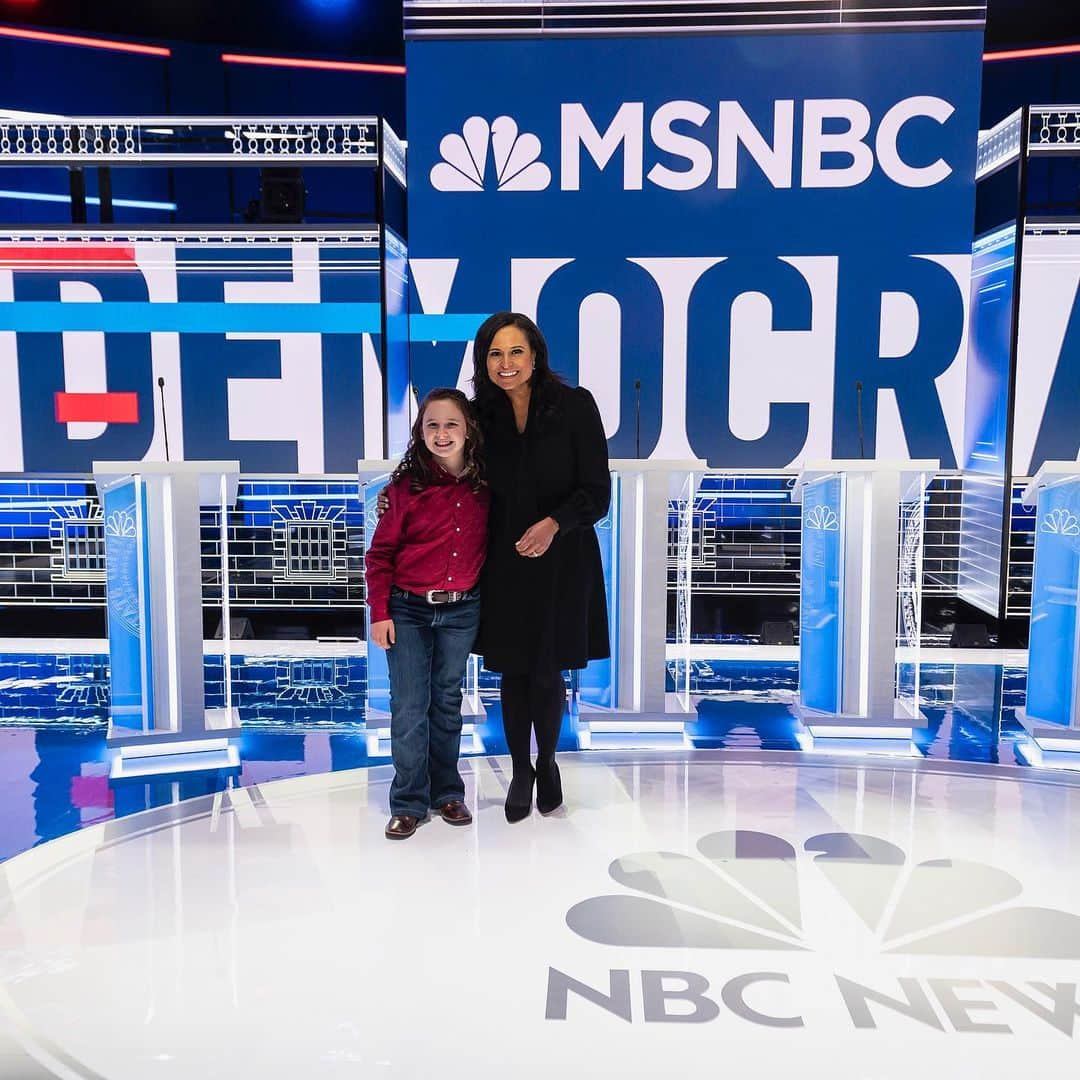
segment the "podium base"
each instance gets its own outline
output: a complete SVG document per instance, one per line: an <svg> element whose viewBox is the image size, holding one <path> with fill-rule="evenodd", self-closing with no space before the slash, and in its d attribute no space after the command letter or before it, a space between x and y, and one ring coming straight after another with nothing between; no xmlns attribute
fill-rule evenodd
<svg viewBox="0 0 1080 1080"><path fill-rule="evenodd" d="M389 725L389 717L382 715L377 719L370 716L365 729L365 740L367 756L371 758L389 758L391 754L391 729ZM467 713L463 707L462 714L463 718L460 749L462 753L483 753L485 749L480 730L480 725L486 718L486 711L478 715ZM375 725L371 724L374 718Z"/></svg>
<svg viewBox="0 0 1080 1080"><path fill-rule="evenodd" d="M165 743L150 747L127 747L119 749L113 758L110 770L110 780L160 777L198 772L240 770L239 749L227 740L202 740L191 749L192 744L178 743Z"/></svg>
<svg viewBox="0 0 1080 1080"><path fill-rule="evenodd" d="M239 711L235 707L205 710L203 729L195 732L168 730L134 731L111 718L105 744L113 753L109 778L114 780L184 773L240 769L239 751L234 742L241 734Z"/></svg>
<svg viewBox="0 0 1080 1080"><path fill-rule="evenodd" d="M1047 723L1030 716L1024 708L1017 708L1016 716L1028 735L1028 741L1017 743L1017 749L1030 766L1080 771L1080 729Z"/></svg>
<svg viewBox="0 0 1080 1080"><path fill-rule="evenodd" d="M667 711L636 711L627 709L607 708L578 701L576 708L576 722L578 743L581 749L659 748L686 745L686 722L696 720L696 711L688 712L670 707L677 704L677 697L670 693L666 698Z"/></svg>
<svg viewBox="0 0 1080 1080"><path fill-rule="evenodd" d="M925 715L898 700L894 704L894 716L890 719L875 719L857 715L833 714L809 708L797 702L794 713L804 729L795 735L803 750L851 755L871 753L899 756L911 756L918 753L912 742L914 726L925 722Z"/></svg>

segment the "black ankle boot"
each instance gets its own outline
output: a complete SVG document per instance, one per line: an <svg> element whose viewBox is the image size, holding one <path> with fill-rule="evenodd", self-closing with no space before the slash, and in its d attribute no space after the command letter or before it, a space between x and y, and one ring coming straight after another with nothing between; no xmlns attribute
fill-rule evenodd
<svg viewBox="0 0 1080 1080"><path fill-rule="evenodd" d="M536 777L536 771L530 766L527 773L515 771L508 789L505 804L505 812L506 820L511 823L518 822L529 816L532 808L533 784Z"/></svg>
<svg viewBox="0 0 1080 1080"><path fill-rule="evenodd" d="M536 799L537 807L541 814L549 814L563 804L563 797L560 772L553 756L548 762L537 761L536 775L537 795Z"/></svg>

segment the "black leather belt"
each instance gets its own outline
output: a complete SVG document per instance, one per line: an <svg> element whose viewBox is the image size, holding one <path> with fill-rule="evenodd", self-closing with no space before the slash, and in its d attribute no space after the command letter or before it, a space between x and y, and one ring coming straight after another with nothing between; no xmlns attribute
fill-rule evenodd
<svg viewBox="0 0 1080 1080"><path fill-rule="evenodd" d="M439 605L459 602L467 598L471 595L472 590L464 591L431 590L421 593L412 592L398 588L399 592L408 596L423 600L432 605Z"/></svg>
<svg viewBox="0 0 1080 1080"><path fill-rule="evenodd" d="M430 604L436 605L440 604L455 603L467 597L468 593L464 591L429 590L422 594L423 598Z"/></svg>

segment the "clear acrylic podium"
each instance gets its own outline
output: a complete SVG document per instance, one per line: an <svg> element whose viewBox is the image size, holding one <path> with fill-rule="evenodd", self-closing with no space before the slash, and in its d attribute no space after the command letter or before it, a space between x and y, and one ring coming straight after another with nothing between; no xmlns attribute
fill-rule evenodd
<svg viewBox="0 0 1080 1080"><path fill-rule="evenodd" d="M839 460L805 465L796 482L792 500L802 503L802 538L799 699L796 711L804 729L799 741L809 749L864 750L910 754L913 723L919 720L919 626L921 611L923 493L938 468L937 460L887 461Z"/></svg>
<svg viewBox="0 0 1080 1080"><path fill-rule="evenodd" d="M1080 462L1046 462L1023 493L1023 504L1036 509L1031 615L1029 635L1026 706L1016 712L1031 739L1021 750L1035 765L1080 769L1080 624L1077 607L1080 592Z"/></svg>
<svg viewBox="0 0 1080 1080"><path fill-rule="evenodd" d="M612 497L610 515L596 526L604 565L612 654L611 661L594 661L578 676L577 715L579 744L589 746L593 734L628 732L682 732L685 721L694 714L689 689L690 597L691 544L694 496L708 463L699 459L611 459ZM677 595L674 692L667 691L667 607L671 530L669 512L673 502L677 519L674 534Z"/></svg>
<svg viewBox="0 0 1080 1080"><path fill-rule="evenodd" d="M110 776L114 779L238 767L239 717L231 695L227 510L236 504L239 462L95 462L94 473L104 518L111 708L107 744L113 752ZM206 709L203 653L202 542L199 511L205 506L221 509L220 543L225 707Z"/></svg>

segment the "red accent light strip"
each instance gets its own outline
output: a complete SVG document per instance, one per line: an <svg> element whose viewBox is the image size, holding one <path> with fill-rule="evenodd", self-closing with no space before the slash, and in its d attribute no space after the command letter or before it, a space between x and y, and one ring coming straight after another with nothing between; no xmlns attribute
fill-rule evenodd
<svg viewBox="0 0 1080 1080"><path fill-rule="evenodd" d="M0 36L54 44L69 45L163 57L171 57L171 51L168 47L145 45L136 43L25 29L16 27L0 26Z"/></svg>
<svg viewBox="0 0 1080 1080"><path fill-rule="evenodd" d="M983 58L985 62L1075 54L1080 54L1080 44L1063 45L985 53Z"/></svg>
<svg viewBox="0 0 1080 1080"><path fill-rule="evenodd" d="M278 57L242 54L222 53L221 58L223 62L250 65L370 73L405 75L406 69L405 65L398 65L288 57Z"/></svg>
<svg viewBox="0 0 1080 1080"><path fill-rule="evenodd" d="M118 245L89 245L81 243L58 245L40 245L28 243L17 245L0 245L0 267L25 264L78 263L119 263L135 265L134 247Z"/></svg>
<svg viewBox="0 0 1080 1080"><path fill-rule="evenodd" d="M138 423L138 394L133 392L75 393L55 392L55 421L59 423L80 422L96 422L130 424Z"/></svg>

